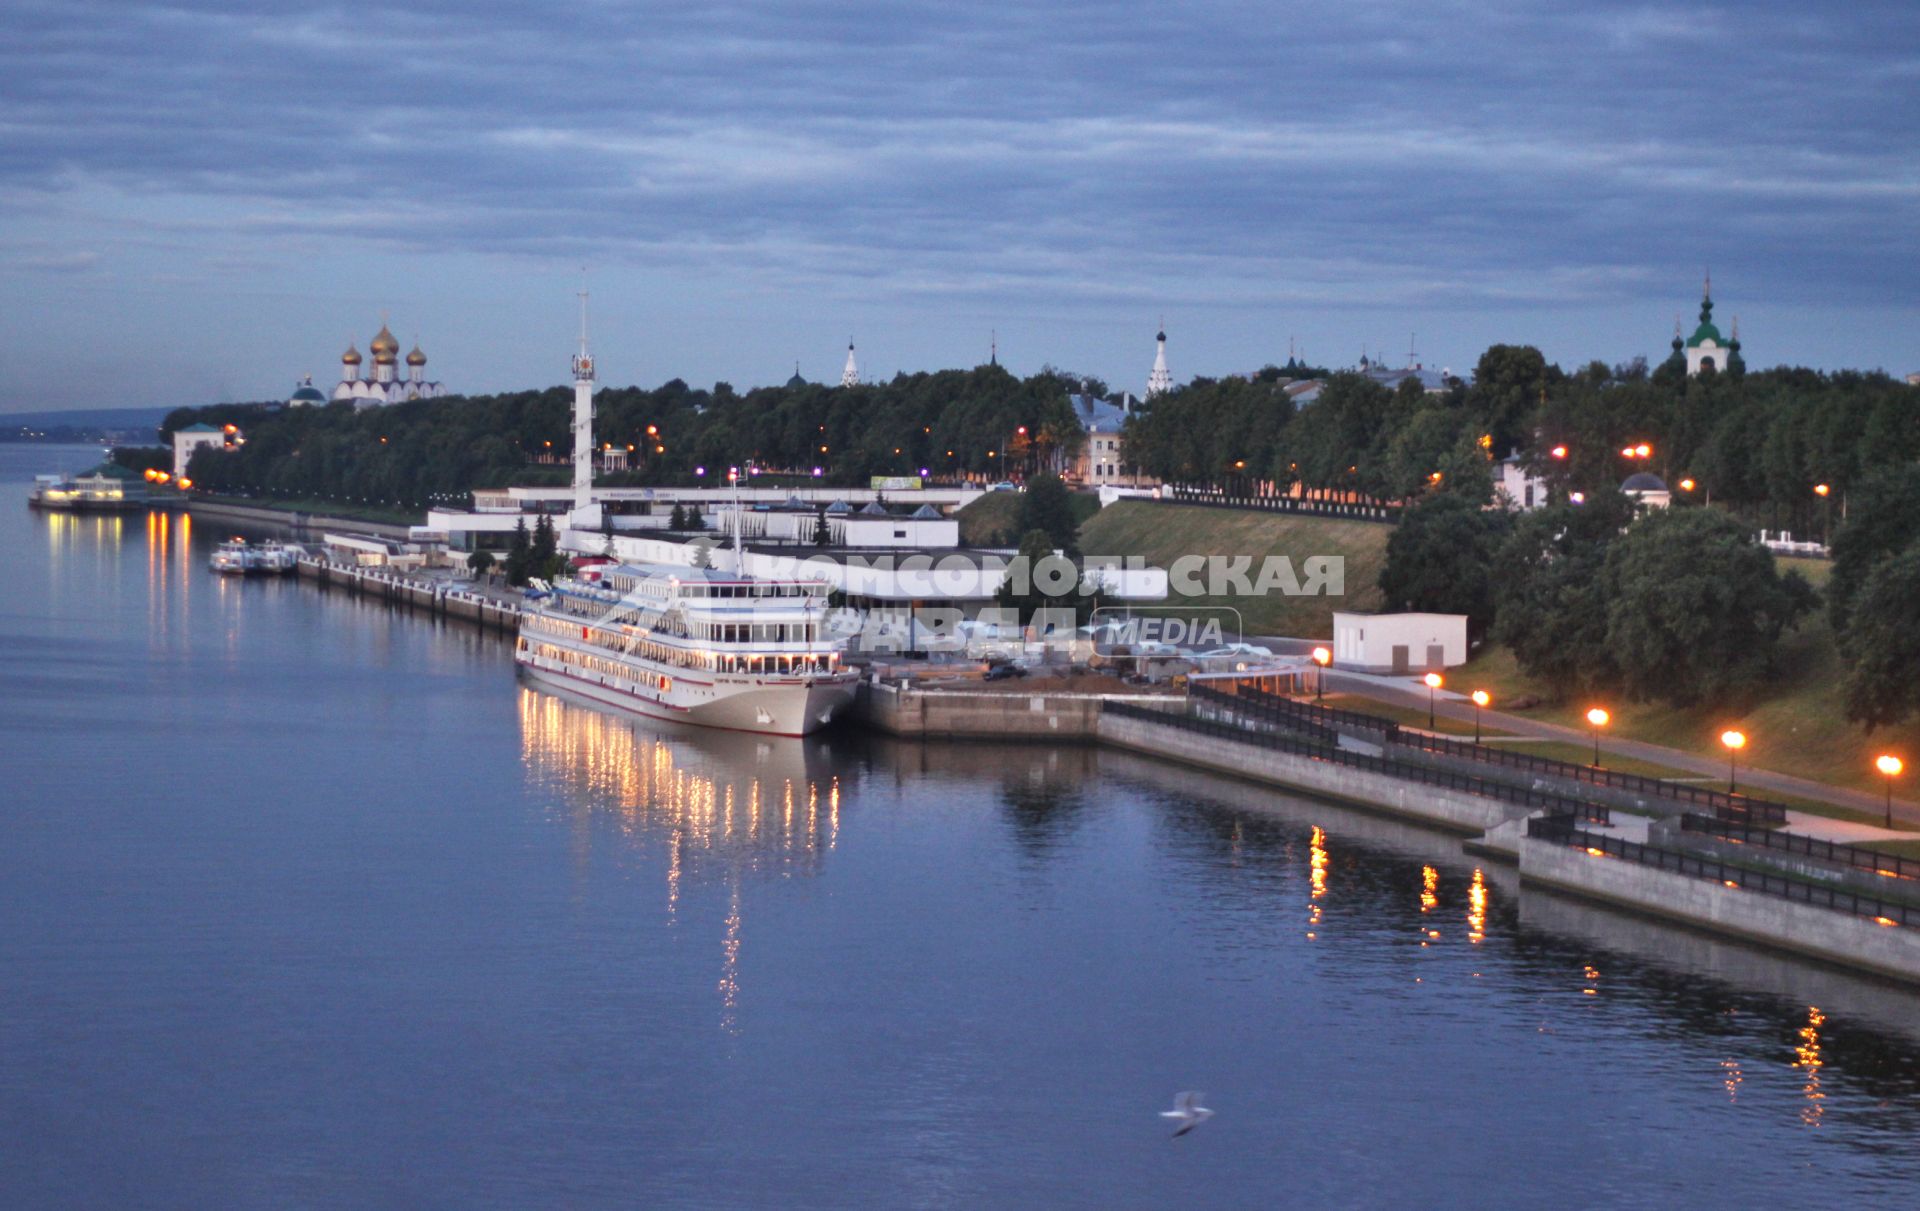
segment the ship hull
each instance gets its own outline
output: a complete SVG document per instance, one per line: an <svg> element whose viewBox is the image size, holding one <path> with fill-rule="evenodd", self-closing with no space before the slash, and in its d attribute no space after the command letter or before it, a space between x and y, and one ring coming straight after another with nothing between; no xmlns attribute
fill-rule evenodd
<svg viewBox="0 0 1920 1211"><path fill-rule="evenodd" d="M522 651L515 656L520 673L528 682L595 705L650 719L750 733L794 737L812 734L845 716L854 700L857 681L849 675L832 678L694 681L679 670L672 671L673 687L664 693L628 684L627 679L566 667Z"/></svg>

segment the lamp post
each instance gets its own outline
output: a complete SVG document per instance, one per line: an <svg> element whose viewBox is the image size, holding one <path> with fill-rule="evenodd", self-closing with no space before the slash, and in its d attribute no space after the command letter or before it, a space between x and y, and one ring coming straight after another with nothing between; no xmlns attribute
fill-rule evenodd
<svg viewBox="0 0 1920 1211"><path fill-rule="evenodd" d="M1425 674L1424 681L1429 689L1429 731L1436 730L1435 704L1437 691L1442 685L1444 680L1441 674L1434 672Z"/></svg>
<svg viewBox="0 0 1920 1211"><path fill-rule="evenodd" d="M1877 756L1875 764L1878 771L1883 775L1886 789L1885 817L1884 822L1886 828L1892 829L1891 798L1892 780L1903 772L1904 765L1900 757L1889 754Z"/></svg>
<svg viewBox="0 0 1920 1211"><path fill-rule="evenodd" d="M1741 731L1730 729L1721 733L1720 740L1729 751L1729 779L1728 794L1736 794L1736 771L1737 753L1746 744L1747 738Z"/></svg>
<svg viewBox="0 0 1920 1211"><path fill-rule="evenodd" d="M1610 714L1604 708L1592 707L1586 713L1586 717L1593 735L1594 749L1593 766L1597 769L1600 765L1600 730L1610 722Z"/></svg>
<svg viewBox="0 0 1920 1211"><path fill-rule="evenodd" d="M1332 656L1331 650L1323 646L1316 646L1311 653L1312 659L1318 667L1318 671L1316 679L1316 702L1324 699L1324 686L1326 669L1330 663Z"/></svg>
<svg viewBox="0 0 1920 1211"><path fill-rule="evenodd" d="M1475 732L1474 739L1476 744L1480 743L1482 738L1481 723L1481 711L1490 704L1491 698L1488 692L1483 690L1474 690L1470 696L1475 708Z"/></svg>

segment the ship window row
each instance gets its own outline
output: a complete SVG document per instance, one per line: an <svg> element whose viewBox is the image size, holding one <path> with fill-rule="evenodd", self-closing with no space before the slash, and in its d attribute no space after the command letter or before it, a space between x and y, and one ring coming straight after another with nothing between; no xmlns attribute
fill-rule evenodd
<svg viewBox="0 0 1920 1211"><path fill-rule="evenodd" d="M693 651L642 639L631 639L609 631L594 631L582 639L596 646L656 663L695 670L746 675L823 675L835 671L839 660L834 653L760 654L750 655ZM571 632L550 624L540 628L555 634ZM548 623L537 619L529 622Z"/></svg>

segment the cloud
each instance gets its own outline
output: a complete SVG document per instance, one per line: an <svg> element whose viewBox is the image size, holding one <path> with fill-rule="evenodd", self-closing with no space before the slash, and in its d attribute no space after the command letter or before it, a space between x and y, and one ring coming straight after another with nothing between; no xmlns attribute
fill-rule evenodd
<svg viewBox="0 0 1920 1211"><path fill-rule="evenodd" d="M1300 307L1642 304L1707 261L1750 294L1904 305L1919 259L1920 175L1911 146L1920 50L1905 4L1871 2L1815 17L1785 0L1727 9L1639 2L1583 5L1378 2L1354 5L1086 4L1005 7L807 2L666 6L590 3L536 11L500 2L258 7L200 0L155 7L18 0L0 14L0 212L48 239L175 280L214 265L284 264L291 249L322 265L346 255L617 263L688 275L808 310L818 297L894 299L932 315L941 305L1134 311L1151 299Z"/></svg>

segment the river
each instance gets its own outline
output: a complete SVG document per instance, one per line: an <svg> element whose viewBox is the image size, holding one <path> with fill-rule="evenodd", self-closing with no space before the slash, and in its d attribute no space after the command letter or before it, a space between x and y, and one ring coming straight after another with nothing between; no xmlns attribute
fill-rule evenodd
<svg viewBox="0 0 1920 1211"><path fill-rule="evenodd" d="M34 471L87 466L88 451L0 444L0 771L0 1204L9 1207L1449 1207L1911 1204L1920 1188L1920 996L1518 887L1510 870L1463 855L1457 838L1120 754L1071 747L901 744L841 732L804 742L688 732L600 715L519 685L502 639L298 582L220 579L205 568L217 531L185 516L37 516L22 503ZM1217 1117L1178 1141L1158 1114L1180 1089L1204 1090Z"/></svg>

